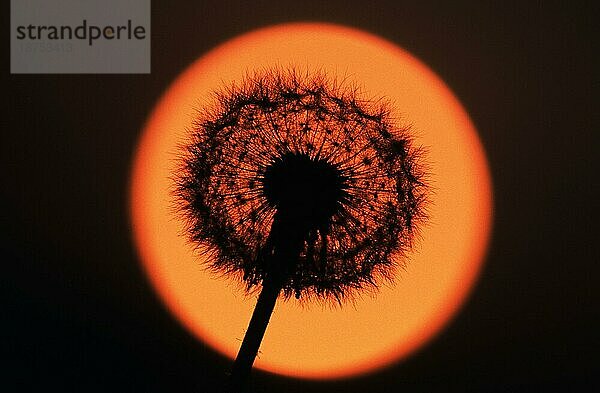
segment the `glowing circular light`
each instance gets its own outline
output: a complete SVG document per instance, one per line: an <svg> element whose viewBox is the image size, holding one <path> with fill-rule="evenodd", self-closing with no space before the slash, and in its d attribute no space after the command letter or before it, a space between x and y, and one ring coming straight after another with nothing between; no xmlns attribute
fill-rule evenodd
<svg viewBox="0 0 600 393"><path fill-rule="evenodd" d="M367 294L354 303L337 308L300 305L294 300L277 304L255 365L262 370L304 378L336 378L370 372L402 359L422 346L442 329L463 304L480 271L490 233L492 210L491 181L484 152L475 129L461 104L439 77L413 56L389 42L365 32L335 25L302 23L269 27L240 36L207 53L189 67L171 84L154 109L144 129L135 156L131 181L131 210L133 231L140 258L151 281L167 307L192 334L226 356L235 357L251 315L256 299L243 293L234 281L210 275L183 235L182 223L173 212L172 180L179 145L185 140L197 109L211 102L214 90L241 79L248 70L291 66L322 70L330 76L347 77L358 82L369 95L389 97L402 121L412 125L417 143L426 147L433 193L428 211L430 218L405 269L397 272L396 284L382 287L375 295Z"/></svg>

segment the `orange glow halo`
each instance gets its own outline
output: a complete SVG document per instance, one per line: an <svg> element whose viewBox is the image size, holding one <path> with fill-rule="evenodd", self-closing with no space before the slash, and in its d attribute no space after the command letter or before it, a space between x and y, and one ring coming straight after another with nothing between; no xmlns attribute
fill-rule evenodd
<svg viewBox="0 0 600 393"><path fill-rule="evenodd" d="M245 297L233 281L209 274L183 234L183 225L173 212L172 179L180 144L185 142L194 118L194 110L212 102L212 92L242 78L246 71L284 65L296 65L323 70L327 75L347 76L359 82L369 95L389 98L398 112L397 118L410 124L415 133L417 145L425 145L434 191L428 211L430 222L423 230L407 267L397 273L396 284L382 287L375 296L364 296L341 308L302 307L296 301L278 302L255 364L259 369L304 378L338 378L371 372L404 358L435 337L457 312L466 299L479 274L490 235L492 212L491 181L484 151L469 117L449 88L426 66L407 52L380 38L358 30L327 24L298 23L264 28L238 37L214 49L189 66L171 85L158 102L145 127L134 160L131 182L131 206L132 228L139 255L148 276L167 308L194 335L225 356L235 357L256 300L252 297Z"/></svg>

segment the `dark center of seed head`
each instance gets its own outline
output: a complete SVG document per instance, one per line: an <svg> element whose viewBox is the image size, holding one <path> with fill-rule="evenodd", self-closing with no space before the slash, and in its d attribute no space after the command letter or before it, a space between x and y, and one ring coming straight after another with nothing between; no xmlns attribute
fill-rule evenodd
<svg viewBox="0 0 600 393"><path fill-rule="evenodd" d="M314 159L307 155L298 153L286 153L277 159L266 168L262 181L263 192L267 200L277 211L279 217L302 231L308 231L325 227L329 224L331 218L339 210L346 195L346 181L340 170L326 160Z"/></svg>

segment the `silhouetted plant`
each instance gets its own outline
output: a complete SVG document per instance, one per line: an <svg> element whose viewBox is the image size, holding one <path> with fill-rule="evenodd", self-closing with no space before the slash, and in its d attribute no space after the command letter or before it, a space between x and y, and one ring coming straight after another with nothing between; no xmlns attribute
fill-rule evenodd
<svg viewBox="0 0 600 393"><path fill-rule="evenodd" d="M214 106L200 109L191 134L191 140L184 148L181 170L177 175L176 195L179 207L186 219L189 237L205 253L209 266L218 273L237 276L249 291L262 285L258 302L232 373L234 389L240 389L250 370L277 297L342 301L362 288L375 286L380 279L391 279L396 264L405 262L404 253L410 248L419 222L423 220L427 189L420 160L422 150L414 147L407 128L396 125L386 102L363 99L355 86L329 79L322 73L304 73L277 69L248 75L239 85L234 84L216 93Z"/></svg>

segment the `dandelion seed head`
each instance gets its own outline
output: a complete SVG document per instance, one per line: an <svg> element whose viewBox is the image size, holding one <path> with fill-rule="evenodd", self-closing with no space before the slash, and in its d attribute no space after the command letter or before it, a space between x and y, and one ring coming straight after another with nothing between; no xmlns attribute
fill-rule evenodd
<svg viewBox="0 0 600 393"><path fill-rule="evenodd" d="M363 98L356 88L329 78L324 74L275 69L249 75L238 85L232 85L216 93L213 107L199 111L187 145L183 148L180 170L176 177L177 208L184 216L190 241L203 249L210 267L217 272L238 275L249 291L261 284L273 268L271 256L282 242L295 242L299 256L287 262L282 290L285 297L332 299L339 302L362 288L373 287L382 279L390 279L395 268L405 260L419 225L423 221L427 195L421 149L414 147L409 128L395 125L388 103Z"/></svg>

